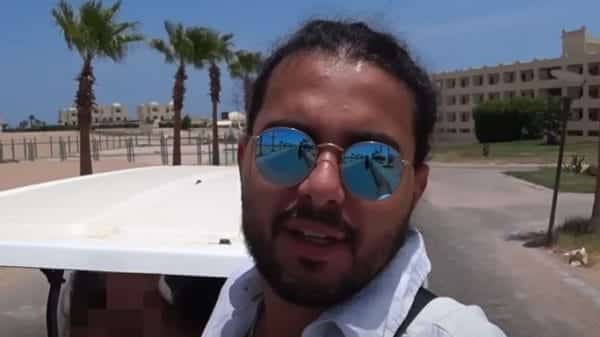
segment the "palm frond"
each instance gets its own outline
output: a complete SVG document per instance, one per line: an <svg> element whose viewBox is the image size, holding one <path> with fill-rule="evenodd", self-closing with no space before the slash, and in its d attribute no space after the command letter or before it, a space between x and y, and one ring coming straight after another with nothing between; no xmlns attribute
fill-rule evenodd
<svg viewBox="0 0 600 337"><path fill-rule="evenodd" d="M165 62L169 63L173 63L175 60L175 56L171 46L166 42L164 40L158 39L152 39L149 43L151 47L159 52L164 55L165 59Z"/></svg>

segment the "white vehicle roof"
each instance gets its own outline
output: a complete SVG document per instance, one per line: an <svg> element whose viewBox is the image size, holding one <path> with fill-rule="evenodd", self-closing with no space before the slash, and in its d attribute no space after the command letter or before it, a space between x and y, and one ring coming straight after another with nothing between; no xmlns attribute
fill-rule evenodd
<svg viewBox="0 0 600 337"><path fill-rule="evenodd" d="M162 166L125 170L67 179L0 192L0 266L163 274L226 277L236 268L249 259L241 233L241 203L239 177L236 167L184 166L177 167Z"/></svg>

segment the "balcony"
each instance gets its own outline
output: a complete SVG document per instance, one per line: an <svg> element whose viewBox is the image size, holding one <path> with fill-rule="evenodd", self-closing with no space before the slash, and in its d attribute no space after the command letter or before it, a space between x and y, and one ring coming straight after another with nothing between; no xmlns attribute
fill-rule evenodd
<svg viewBox="0 0 600 337"><path fill-rule="evenodd" d="M596 99L600 98L600 85L590 85L588 89L589 98Z"/></svg>
<svg viewBox="0 0 600 337"><path fill-rule="evenodd" d="M491 85L495 85L499 83L500 81L500 74L498 73L488 74L488 84Z"/></svg>
<svg viewBox="0 0 600 337"><path fill-rule="evenodd" d="M447 96L446 100L446 104L451 106L452 105L456 105L456 100L457 102L456 96Z"/></svg>
<svg viewBox="0 0 600 337"><path fill-rule="evenodd" d="M460 104L462 105L466 105L470 103L470 96L468 95L461 95L460 100Z"/></svg>
<svg viewBox="0 0 600 337"><path fill-rule="evenodd" d="M484 94L473 94L473 100L474 104L480 104L484 102Z"/></svg>
<svg viewBox="0 0 600 337"><path fill-rule="evenodd" d="M496 92L493 92L488 94L489 100L499 100L500 98L500 93Z"/></svg>
<svg viewBox="0 0 600 337"><path fill-rule="evenodd" d="M515 97L516 95L514 91L508 91L504 92L504 98L507 99L511 99Z"/></svg>
<svg viewBox="0 0 600 337"><path fill-rule="evenodd" d="M460 115L460 121L463 122L469 122L470 118L470 113L468 112L461 112Z"/></svg>
<svg viewBox="0 0 600 337"><path fill-rule="evenodd" d="M447 121L450 122L456 122L456 112L448 112L447 115Z"/></svg>
<svg viewBox="0 0 600 337"><path fill-rule="evenodd" d="M540 68L538 71L538 78L541 80L553 80L557 79L550 73L554 70L559 70L562 68L559 66L555 66L557 67L550 67Z"/></svg>
<svg viewBox="0 0 600 337"><path fill-rule="evenodd" d="M579 108L575 108L573 109L572 109L569 115L569 120L572 121L581 121L583 118L583 109Z"/></svg>
<svg viewBox="0 0 600 337"><path fill-rule="evenodd" d="M482 86L484 81L483 76L481 75L476 75L472 77L473 81L473 85L476 86Z"/></svg>
<svg viewBox="0 0 600 337"><path fill-rule="evenodd" d="M515 77L515 72L504 72L503 75L503 79L504 83L514 83L515 81L516 75Z"/></svg>
<svg viewBox="0 0 600 337"><path fill-rule="evenodd" d="M446 88L452 89L456 87L456 80L454 79L447 79L446 82Z"/></svg>
<svg viewBox="0 0 600 337"><path fill-rule="evenodd" d="M572 72L578 74L583 74L583 65L577 64L573 65L571 65L567 66L566 70L570 72Z"/></svg>
<svg viewBox="0 0 600 337"><path fill-rule="evenodd" d="M520 72L520 77L522 82L530 82L534 80L535 79L535 75L534 70L524 70Z"/></svg>
<svg viewBox="0 0 600 337"><path fill-rule="evenodd" d="M521 96L524 97L535 98L535 91L530 89L528 90L522 90L521 92Z"/></svg>
<svg viewBox="0 0 600 337"><path fill-rule="evenodd" d="M588 119L591 121L598 121L600 116L600 108L590 108L588 111Z"/></svg>
<svg viewBox="0 0 600 337"><path fill-rule="evenodd" d="M600 62L597 62L593 63L589 63L588 66L588 71L590 75L595 76L600 76Z"/></svg>
<svg viewBox="0 0 600 337"><path fill-rule="evenodd" d="M460 86L461 88L465 88L469 86L470 81L469 77L462 77L460 80Z"/></svg>

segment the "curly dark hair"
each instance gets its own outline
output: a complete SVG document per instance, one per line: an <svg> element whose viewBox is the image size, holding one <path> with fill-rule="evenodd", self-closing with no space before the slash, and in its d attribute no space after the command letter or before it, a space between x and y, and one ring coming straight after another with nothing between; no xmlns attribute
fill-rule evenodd
<svg viewBox="0 0 600 337"><path fill-rule="evenodd" d="M395 78L403 82L413 92L415 99L415 155L413 159L415 166L421 165L431 150L430 138L434 127L437 105L437 95L427 72L415 62L411 56L405 43L400 41L390 34L373 30L366 24L362 22L355 22L320 20L313 20L306 23L286 41L281 44L266 60L261 71L256 79L250 101L248 114L247 133L252 134L255 120L263 104L269 80L274 70L284 59L302 52L309 52L314 51L356 60L366 61L376 65Z"/></svg>

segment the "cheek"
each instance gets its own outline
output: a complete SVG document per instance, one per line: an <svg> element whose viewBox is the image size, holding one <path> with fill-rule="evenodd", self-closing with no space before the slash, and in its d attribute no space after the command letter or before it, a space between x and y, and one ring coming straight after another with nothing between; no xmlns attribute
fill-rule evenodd
<svg viewBox="0 0 600 337"><path fill-rule="evenodd" d="M291 205L296 195L292 189L283 189L267 182L262 178L258 172L250 167L246 166L242 181L243 206L245 214L252 220L253 226L259 226L262 232L269 236L271 235L271 227L276 216L278 215Z"/></svg>

